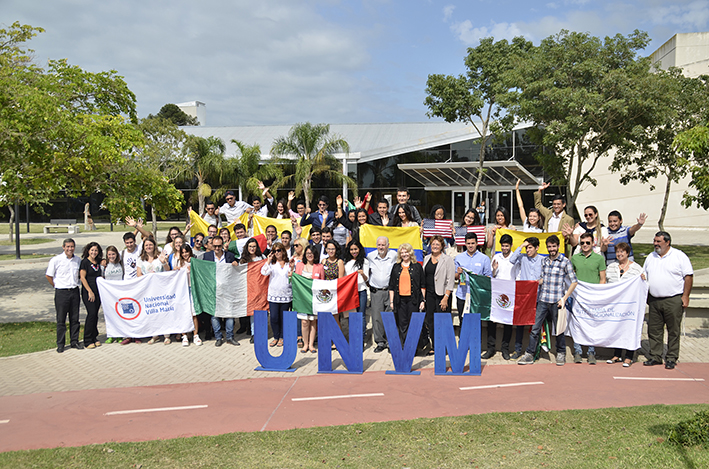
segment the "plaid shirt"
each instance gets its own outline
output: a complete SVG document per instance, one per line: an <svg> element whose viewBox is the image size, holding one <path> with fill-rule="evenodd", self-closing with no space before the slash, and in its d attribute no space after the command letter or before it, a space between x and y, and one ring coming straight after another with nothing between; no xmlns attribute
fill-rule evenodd
<svg viewBox="0 0 709 469"><path fill-rule="evenodd" d="M557 255L556 259L544 258L542 264L542 276L543 282L541 286L538 300L547 303L554 303L563 297L565 290L564 280L566 279L569 284L577 282L577 278L573 268L572 264L568 258L561 255Z"/></svg>

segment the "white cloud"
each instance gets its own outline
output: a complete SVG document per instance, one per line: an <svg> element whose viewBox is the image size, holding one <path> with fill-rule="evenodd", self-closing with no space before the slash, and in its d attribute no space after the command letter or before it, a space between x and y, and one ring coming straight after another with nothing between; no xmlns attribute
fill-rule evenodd
<svg viewBox="0 0 709 469"><path fill-rule="evenodd" d="M448 22L450 20L455 9L455 5L447 5L443 8L444 22Z"/></svg>
<svg viewBox="0 0 709 469"><path fill-rule="evenodd" d="M469 46L477 46L480 39L491 36L498 40L505 39L510 40L517 36L528 36L514 23L497 23L493 22L489 27L486 26L474 27L470 20L463 20L465 21L453 23L450 27L460 41Z"/></svg>
<svg viewBox="0 0 709 469"><path fill-rule="evenodd" d="M655 8L649 9L648 11L651 21L655 24L671 24L683 28L692 28L697 29L706 28L709 23L709 4L705 1L694 1L687 4L663 5L659 5Z"/></svg>

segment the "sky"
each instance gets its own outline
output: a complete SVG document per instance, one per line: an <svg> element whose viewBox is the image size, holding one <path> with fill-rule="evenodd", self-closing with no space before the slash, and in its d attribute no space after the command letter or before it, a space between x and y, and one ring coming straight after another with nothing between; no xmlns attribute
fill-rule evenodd
<svg viewBox="0 0 709 469"><path fill-rule="evenodd" d="M136 95L139 117L156 114L164 104L199 100L207 105L206 125L217 126L292 124L297 122L352 123L428 122L424 105L426 80L429 74L463 74L466 48L477 46L480 38L492 36L497 40L523 36L535 43L564 29L600 36L630 33L636 29L648 32L652 40L643 55L648 55L677 33L709 31L709 2L693 0L558 0L554 1L452 0L253 0L155 1L135 0L0 0L2 29L17 21L47 30L29 42L38 64L45 65L48 59L63 59L92 72L116 70Z"/></svg>

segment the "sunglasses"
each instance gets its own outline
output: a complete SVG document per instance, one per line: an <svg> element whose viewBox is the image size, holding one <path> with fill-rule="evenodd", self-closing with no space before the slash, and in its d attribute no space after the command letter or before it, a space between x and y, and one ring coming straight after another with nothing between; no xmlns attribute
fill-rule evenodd
<svg viewBox="0 0 709 469"><path fill-rule="evenodd" d="M274 252L276 253L283 252L283 250L281 249L275 249Z"/></svg>
<svg viewBox="0 0 709 469"><path fill-rule="evenodd" d="M235 200L235 197L227 197L226 199L227 201L234 200Z"/></svg>
<svg viewBox="0 0 709 469"><path fill-rule="evenodd" d="M594 216L594 214L584 214L585 218L590 218Z"/></svg>
<svg viewBox="0 0 709 469"><path fill-rule="evenodd" d="M581 241L580 244L583 245L590 245L593 243L589 241Z"/></svg>

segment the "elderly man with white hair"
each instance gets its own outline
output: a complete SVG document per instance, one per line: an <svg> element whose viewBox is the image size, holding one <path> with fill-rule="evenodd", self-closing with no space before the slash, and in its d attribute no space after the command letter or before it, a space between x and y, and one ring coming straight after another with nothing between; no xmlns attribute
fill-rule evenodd
<svg viewBox="0 0 709 469"><path fill-rule="evenodd" d="M381 312L391 310L388 290L390 277L392 269L396 261L396 253L389 250L389 241L387 237L382 236L377 239L377 250L369 253L367 256L369 263L369 270L368 274L370 289L370 303L369 314L372 318L373 340L376 344L375 353L379 353L387 349L388 345L384 328L381 316Z"/></svg>

